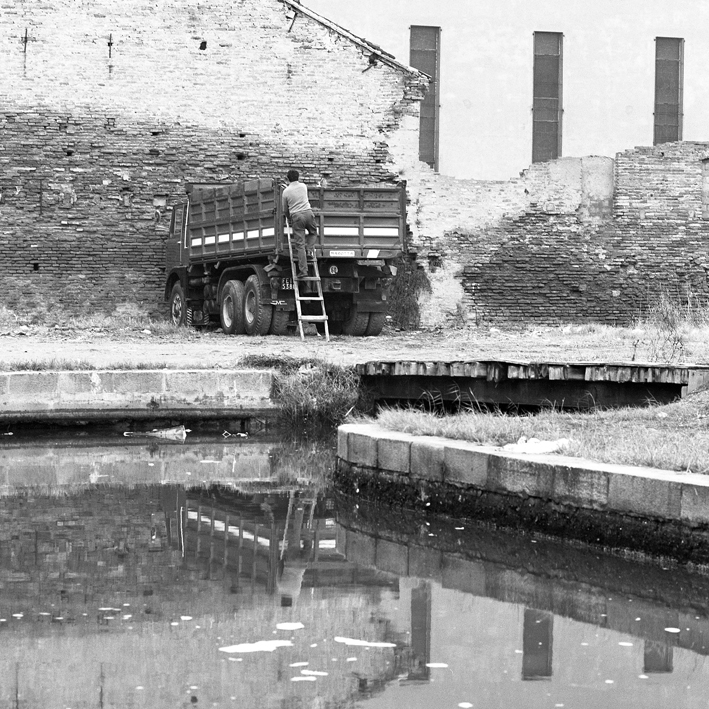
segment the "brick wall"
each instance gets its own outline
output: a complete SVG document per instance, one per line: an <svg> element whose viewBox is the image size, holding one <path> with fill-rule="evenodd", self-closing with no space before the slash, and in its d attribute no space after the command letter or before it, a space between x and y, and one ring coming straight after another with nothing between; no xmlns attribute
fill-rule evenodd
<svg viewBox="0 0 709 709"><path fill-rule="evenodd" d="M145 0L80 2L56 0L51 3L5 5L0 16L0 99L0 251L3 261L4 302L17 309L48 299L67 310L111 310L117 303L132 302L151 310L162 300L164 244L171 206L183 196L185 181L228 181L259 176L280 176L295 164L308 182L326 175L331 184L396 181L400 174L388 142L394 142L406 152L416 149L415 121L424 83L420 75L381 60L371 67L367 50L334 30L300 13L295 20L282 0L205 1L197 7L171 0L156 5Z"/></svg>
<svg viewBox="0 0 709 709"><path fill-rule="evenodd" d="M459 181L422 174L416 185L422 197L418 214L419 258L429 270L434 288L424 307L423 324L482 322L602 322L614 324L630 323L664 290L680 301L706 302L709 298L709 254L708 250L709 224L703 218L709 193L709 183L703 161L709 157L709 143L677 143L625 151L611 158L566 158L534 166L509 182Z"/></svg>

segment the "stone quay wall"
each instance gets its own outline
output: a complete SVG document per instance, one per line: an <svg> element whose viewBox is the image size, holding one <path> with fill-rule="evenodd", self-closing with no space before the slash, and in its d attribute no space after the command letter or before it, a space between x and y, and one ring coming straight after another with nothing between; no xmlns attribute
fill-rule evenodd
<svg viewBox="0 0 709 709"><path fill-rule="evenodd" d="M485 521L508 527L533 530L606 548L668 557L687 562L706 564L709 560L709 478L696 474L606 464L560 455L511 454L501 449L441 438L391 432L375 424L347 424L338 428L337 484L347 493L381 503Z"/></svg>

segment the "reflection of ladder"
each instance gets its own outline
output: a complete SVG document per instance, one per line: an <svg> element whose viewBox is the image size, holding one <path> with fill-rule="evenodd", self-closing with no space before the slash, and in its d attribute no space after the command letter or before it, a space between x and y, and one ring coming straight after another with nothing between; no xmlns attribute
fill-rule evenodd
<svg viewBox="0 0 709 709"><path fill-rule="evenodd" d="M290 223L287 221L287 233L292 276L296 305L298 324L301 340L305 339L303 327L303 322L323 323L326 341L329 341L328 317L325 310L322 288L317 259L312 251L312 257L306 252L307 259L308 277L300 281L296 278L297 270L295 266ZM310 315L302 313L302 302L319 302L320 314ZM316 287L316 295L300 295L300 286L307 283L314 283Z"/></svg>

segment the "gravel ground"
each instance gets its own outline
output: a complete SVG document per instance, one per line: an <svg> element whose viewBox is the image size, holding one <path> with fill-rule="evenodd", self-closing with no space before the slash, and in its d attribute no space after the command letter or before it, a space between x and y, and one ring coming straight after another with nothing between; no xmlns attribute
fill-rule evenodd
<svg viewBox="0 0 709 709"><path fill-rule="evenodd" d="M327 342L315 334L308 335L303 342L299 336L274 337L225 336L219 329L208 331L182 330L162 332L166 328L145 329L71 328L25 327L0 333L0 364L21 361L73 360L86 362L97 367L108 367L153 364L175 368L195 366L234 367L244 355L261 354L319 358L346 365L374 360L467 361L483 360L561 362L657 362L646 335L635 330L582 326L555 328L518 329L476 328L453 330L423 330L412 332L386 332L378 337L361 338L337 336ZM683 359L674 362L709 363L709 350L704 339L688 337Z"/></svg>

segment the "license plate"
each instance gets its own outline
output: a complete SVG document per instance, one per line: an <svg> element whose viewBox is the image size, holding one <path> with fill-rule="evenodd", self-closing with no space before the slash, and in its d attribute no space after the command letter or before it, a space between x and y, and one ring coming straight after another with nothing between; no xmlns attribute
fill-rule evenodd
<svg viewBox="0 0 709 709"><path fill-rule="evenodd" d="M337 251L329 250L329 257L334 257L353 258L355 255L355 251L351 250L346 250L348 251L342 250Z"/></svg>
<svg viewBox="0 0 709 709"><path fill-rule="evenodd" d="M293 290L294 288L293 284L293 280L290 278L285 277L281 279L281 289L284 290Z"/></svg>

